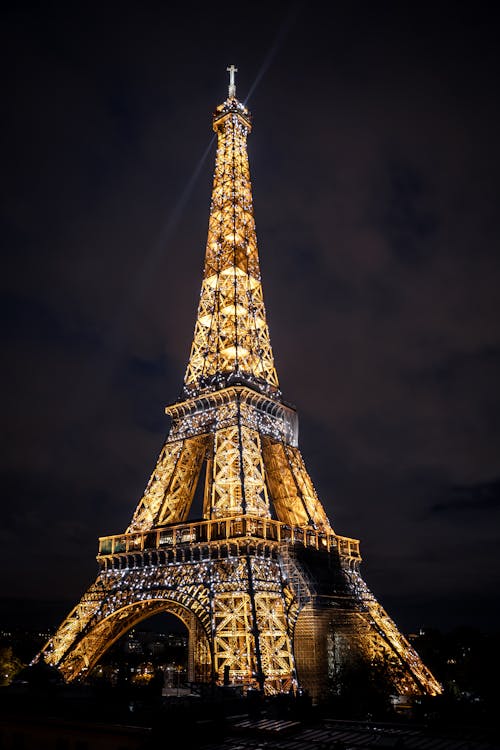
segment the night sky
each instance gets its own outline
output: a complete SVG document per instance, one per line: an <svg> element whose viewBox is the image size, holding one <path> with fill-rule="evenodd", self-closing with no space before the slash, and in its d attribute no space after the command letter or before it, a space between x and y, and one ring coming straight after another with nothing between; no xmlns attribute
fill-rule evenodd
<svg viewBox="0 0 500 750"><path fill-rule="evenodd" d="M499 629L500 431L500 278L498 25L489 14L489 4L331 3L328 17L323 4L223 3L16 3L1 12L2 88L1 220L3 329L0 565L2 614L62 602L55 625L96 577L97 537L124 531L144 490L169 428L163 407L179 398L191 343L201 282L215 154L212 112L227 97L227 65L237 65L237 96L249 106L255 123L248 144L264 295L272 344L284 399L296 405L300 422L299 445L316 489L337 533L361 539L362 576L399 626L410 632L421 626L446 630L469 624L486 630Z"/></svg>

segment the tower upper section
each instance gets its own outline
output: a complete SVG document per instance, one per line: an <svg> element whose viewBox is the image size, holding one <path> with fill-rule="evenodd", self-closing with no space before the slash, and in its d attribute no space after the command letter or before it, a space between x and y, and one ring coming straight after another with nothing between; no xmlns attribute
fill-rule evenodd
<svg viewBox="0 0 500 750"><path fill-rule="evenodd" d="M188 396L211 392L236 383L242 383L273 398L280 399L279 384L274 362L264 304L257 244L247 148L247 136L251 130L251 115L247 108L237 99L234 78L235 67L231 65L229 92L227 100L217 107L213 117L213 127L218 139L202 286L192 346L184 381L184 393Z"/></svg>

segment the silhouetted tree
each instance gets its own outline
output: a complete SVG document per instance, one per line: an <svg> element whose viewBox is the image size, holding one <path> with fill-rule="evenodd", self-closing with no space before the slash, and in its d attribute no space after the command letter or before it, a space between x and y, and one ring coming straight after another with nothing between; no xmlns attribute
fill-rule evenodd
<svg viewBox="0 0 500 750"><path fill-rule="evenodd" d="M25 665L14 653L12 646L4 646L0 648L0 686L6 686L10 684L15 676Z"/></svg>
<svg viewBox="0 0 500 750"><path fill-rule="evenodd" d="M370 660L358 656L339 666L335 676L331 683L331 689L327 701L332 709L339 717L361 719L381 719L386 718L393 712L391 698L394 692L394 667L380 657Z"/></svg>

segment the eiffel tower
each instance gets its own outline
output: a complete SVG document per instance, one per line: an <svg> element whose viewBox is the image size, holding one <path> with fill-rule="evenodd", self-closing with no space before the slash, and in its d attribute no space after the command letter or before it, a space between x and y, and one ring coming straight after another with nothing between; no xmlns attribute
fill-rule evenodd
<svg viewBox="0 0 500 750"><path fill-rule="evenodd" d="M269 695L305 688L316 702L333 683L340 667L355 655L370 662L382 658L397 693L411 695L441 693L441 687L361 578L359 541L335 533L315 490L298 446L298 413L282 398L266 319L252 201L252 193L246 142L252 127L251 112L236 98L235 67L230 65L228 98L214 110L213 127L218 139L203 277L192 345L180 399L165 409L172 423L144 493L125 533L99 538L98 576L36 657L58 668L67 682L85 679L109 647L138 622L162 611L181 619L188 631L188 679L193 682L239 685L244 692L253 687ZM200 494L201 517L193 519L193 501L198 485Z"/></svg>

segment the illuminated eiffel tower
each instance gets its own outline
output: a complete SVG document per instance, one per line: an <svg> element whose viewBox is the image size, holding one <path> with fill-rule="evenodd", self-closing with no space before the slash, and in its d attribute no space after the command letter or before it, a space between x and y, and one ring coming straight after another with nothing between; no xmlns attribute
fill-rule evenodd
<svg viewBox="0 0 500 750"><path fill-rule="evenodd" d="M165 408L172 425L145 491L125 533L99 538L98 576L35 659L57 666L67 681L84 679L114 642L143 619L164 611L179 617L188 630L188 679L193 682L241 685L242 689L257 688L270 695L305 687L316 701L334 681L340 666L355 655L372 662L382 658L393 681L395 691L404 694L438 694L442 688L366 586L359 572L359 541L335 533L314 488L298 446L297 412L283 400L276 372L263 300L246 141L251 128L251 113L236 97L234 76L236 69L231 65L228 98L214 110L213 124L218 140L203 278L193 341L180 400ZM191 508L198 484L203 491L201 517L193 521Z"/></svg>

